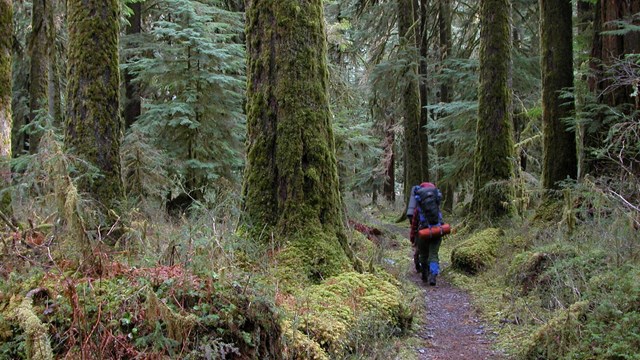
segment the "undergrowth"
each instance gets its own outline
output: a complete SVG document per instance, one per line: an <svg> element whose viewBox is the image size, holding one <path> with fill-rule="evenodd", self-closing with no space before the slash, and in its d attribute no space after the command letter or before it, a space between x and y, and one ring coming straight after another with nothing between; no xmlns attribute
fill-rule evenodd
<svg viewBox="0 0 640 360"><path fill-rule="evenodd" d="M134 189L116 211L120 214L111 229L99 228L105 210L89 202L87 194L74 193L74 206L65 208L66 199L59 196L54 179L61 177L66 181L59 186L72 187L79 175L73 171L75 161L61 150L59 140L53 134L41 147L41 153L21 159L19 185L14 188L14 220L0 227L0 358L21 359L93 358L110 359L339 359L358 359L401 351L398 340L412 330L419 302L407 298L403 273L391 254L397 240L367 236L354 221L348 230L349 243L356 255L366 264L366 272L343 271L332 277L300 280L294 268L286 266L281 247L257 242L238 231L239 218L238 189L222 181L211 187L202 201L195 201L188 211L167 213L163 197L156 196L135 196ZM93 260L90 264L74 245L75 237L81 237ZM171 178L157 179L166 187ZM280 277L282 268L288 268L286 277ZM310 264L300 266L327 266Z"/></svg>
<svg viewBox="0 0 640 360"><path fill-rule="evenodd" d="M546 216L531 216L521 220L496 224L504 233L498 239L497 257L491 260L491 265L474 274L446 269L447 277L473 294L485 317L494 324L499 334L500 346L506 349L513 358L524 359L638 359L640 316L640 235L634 222L637 214L612 196L613 190L588 179L582 184L565 190L564 199L544 204L555 209L546 212ZM444 257L465 248L465 241L474 234L453 235L443 246Z"/></svg>

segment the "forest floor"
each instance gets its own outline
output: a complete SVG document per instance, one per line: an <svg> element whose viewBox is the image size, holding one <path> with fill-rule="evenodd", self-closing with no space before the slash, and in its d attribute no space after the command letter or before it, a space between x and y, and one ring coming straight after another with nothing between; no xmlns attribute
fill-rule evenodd
<svg viewBox="0 0 640 360"><path fill-rule="evenodd" d="M424 307L423 318L417 321L420 326L411 342L416 359L442 360L483 359L507 359L503 352L495 349L495 342L497 334L486 322L482 320L480 312L474 306L472 297L465 291L451 284L447 279L449 259L442 255L449 251L441 249L440 257L443 274L439 276L436 287L422 282L420 275L414 270L411 262L411 268L404 272L409 281L419 287ZM408 240L408 228L393 224L381 224L387 232ZM411 258L410 250L405 256Z"/></svg>

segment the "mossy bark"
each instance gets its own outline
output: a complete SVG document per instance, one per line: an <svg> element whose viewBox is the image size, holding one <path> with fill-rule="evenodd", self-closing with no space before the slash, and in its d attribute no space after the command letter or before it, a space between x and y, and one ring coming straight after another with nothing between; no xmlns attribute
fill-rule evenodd
<svg viewBox="0 0 640 360"><path fill-rule="evenodd" d="M247 3L247 24L246 28L248 61L247 110L247 161L243 189L245 213L251 234L265 241L273 234L281 242L297 248L292 254L304 255L307 261L317 264L332 264L323 268L318 275L325 277L339 272L340 264L349 264L346 254L350 254L344 230L343 215L327 89L328 78L323 8L321 0L302 1L296 0L253 0Z"/></svg>
<svg viewBox="0 0 640 360"><path fill-rule="evenodd" d="M561 98L560 93L563 89L573 87L572 7L571 2L566 0L540 0L541 20L540 24L541 42L542 93L543 125L543 140L544 148L542 178L542 185L544 189L559 189L558 182L568 178L575 179L577 175L577 165L576 136L575 131L568 130L563 120L573 115L574 109L573 99Z"/></svg>
<svg viewBox="0 0 640 360"><path fill-rule="evenodd" d="M422 171L422 181L430 180L429 171L430 164L429 159L429 136L427 127L429 116L429 111L426 107L428 104L429 91L428 80L428 64L429 42L428 20L429 14L429 0L420 0L414 20L419 22L416 44L419 51L419 73L420 113L419 133L420 159L420 167ZM416 6L414 2L413 6Z"/></svg>
<svg viewBox="0 0 640 360"><path fill-rule="evenodd" d="M13 13L12 0L0 0L0 190L11 184L11 170L7 161L11 158L11 147L12 113L11 108L12 94L11 90L12 78L12 47L11 41L13 38ZM11 214L11 197L9 192L5 192L0 198L0 211L6 214Z"/></svg>
<svg viewBox="0 0 640 360"><path fill-rule="evenodd" d="M395 119L389 115L385 122L384 132L385 134L383 147L385 174L385 179L383 185L383 194L385 198L392 203L396 201L395 184L396 181L395 176L395 133L394 129L395 123Z"/></svg>
<svg viewBox="0 0 640 360"><path fill-rule="evenodd" d="M29 121L34 122L38 112L45 108L48 112L48 102L49 98L48 94L49 68L49 51L50 41L52 38L50 34L53 26L53 5L51 1L43 0L34 0L32 4L32 11L31 32L29 40L30 73L29 90ZM29 151L36 154L39 141L39 133L33 132L28 136L29 144Z"/></svg>
<svg viewBox="0 0 640 360"><path fill-rule="evenodd" d="M480 67L479 104L474 163L474 194L472 204L473 211L481 218L492 219L512 214L513 210L512 202L513 194L514 160L511 97L509 85L509 70L511 62L510 12L510 0L482 0L480 4Z"/></svg>
<svg viewBox="0 0 640 360"><path fill-rule="evenodd" d="M67 4L69 40L68 58L67 117L65 133L65 144L79 155L97 167L103 176L90 182L85 181L80 184L80 191L92 194L100 202L109 208L114 208L117 201L123 197L123 188L120 172L119 152L121 139L121 120L119 112L119 73L118 62L119 2L115 0L69 0Z"/></svg>
<svg viewBox="0 0 640 360"><path fill-rule="evenodd" d="M404 168L405 166L404 195L405 202L409 197L411 187L424 181L428 180L428 167L424 165L427 154L425 145L427 141L421 127L421 117L420 94L418 71L419 58L416 43L416 33L414 19L414 2L410 0L397 0L398 22L399 40L401 51L405 58L402 60L407 63L399 83L404 87L401 91L402 97L402 110L405 141Z"/></svg>
<svg viewBox="0 0 640 360"><path fill-rule="evenodd" d="M33 301L31 297L27 296L15 310L15 317L25 334L26 351L27 359L36 360L50 360L54 359L53 353L48 336L47 328L37 316L34 311L32 303Z"/></svg>
<svg viewBox="0 0 640 360"><path fill-rule="evenodd" d="M451 56L452 42L451 13L451 0L438 0L438 23L439 33L440 59L443 63ZM447 182L439 185L443 192L442 208L447 211L452 211L454 198L455 183L452 179ZM445 80L440 86L440 102L447 103L451 102L452 96L452 86ZM454 151L454 144L444 144L439 147L438 152L441 156L447 158L453 155Z"/></svg>

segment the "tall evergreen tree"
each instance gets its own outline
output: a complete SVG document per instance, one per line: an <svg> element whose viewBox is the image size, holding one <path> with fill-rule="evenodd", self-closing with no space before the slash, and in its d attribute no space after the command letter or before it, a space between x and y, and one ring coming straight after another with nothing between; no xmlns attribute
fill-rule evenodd
<svg viewBox="0 0 640 360"><path fill-rule="evenodd" d="M421 113L420 92L418 72L418 65L419 59L416 47L416 31L414 15L416 3L411 0L397 0L398 26L401 62L404 66L400 81L402 89L402 115L404 119L405 150L404 159L405 172L404 187L404 198L407 200L412 186L428 180L428 168L424 159L427 155L423 130L421 126Z"/></svg>
<svg viewBox="0 0 640 360"><path fill-rule="evenodd" d="M49 98L48 91L49 87L48 83L49 79L49 48L52 44L51 43L53 27L53 2L48 0L34 0L32 4L32 10L31 33L28 46L30 62L29 101L29 121L34 122L38 112L44 109L48 111L48 102ZM37 151L38 143L38 135L34 128L29 136L29 149L32 154Z"/></svg>
<svg viewBox="0 0 640 360"><path fill-rule="evenodd" d="M543 139L544 149L542 175L542 185L544 189L558 189L558 182L568 178L575 179L577 175L576 135L574 130L568 130L563 119L572 116L574 108L573 99L562 98L560 93L563 89L573 87L572 7L571 0L540 0L541 20L540 24L541 42L542 91L543 127Z"/></svg>
<svg viewBox="0 0 640 360"><path fill-rule="evenodd" d="M480 0L480 74L478 116L474 162L474 189L472 209L479 217L492 219L511 214L513 207L511 203L513 196L513 187L512 182L514 171L511 99L511 90L509 86L509 68L511 63L510 0Z"/></svg>
<svg viewBox="0 0 640 360"><path fill-rule="evenodd" d="M65 144L78 155L97 167L101 173L100 177L81 183L80 190L92 194L100 203L112 209L123 196L123 187L120 175L120 162L119 153L122 131L119 109L119 79L118 56L119 16L119 0L71 0L67 2L68 29L69 33L67 103L67 119L65 131Z"/></svg>
<svg viewBox="0 0 640 360"><path fill-rule="evenodd" d="M0 0L0 85L0 117L0 192L0 211L6 214L10 212L11 206L11 199L10 194L7 190L7 186L11 184L11 170L7 161L11 158L11 135L12 123L11 100L12 94L11 90L12 78L12 51L13 27L13 9L11 0Z"/></svg>
<svg viewBox="0 0 640 360"><path fill-rule="evenodd" d="M272 234L294 251L301 264L309 264L316 268L300 275L313 279L329 276L350 267L347 256L350 252L344 230L342 206L328 98L327 48L323 14L323 2L319 0L302 1L298 0L253 0L247 3L247 46L248 58L247 123L248 130L247 161L243 191L246 217L252 234L265 240Z"/></svg>

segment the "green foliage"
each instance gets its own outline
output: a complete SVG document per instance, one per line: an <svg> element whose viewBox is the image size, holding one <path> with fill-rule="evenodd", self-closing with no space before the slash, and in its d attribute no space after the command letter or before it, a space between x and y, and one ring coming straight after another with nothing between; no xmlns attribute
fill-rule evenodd
<svg viewBox="0 0 640 360"><path fill-rule="evenodd" d="M122 66L135 76L135 80L144 90L144 111L136 123L133 131L152 139L151 145L163 152L171 162L168 169L169 173L180 178L188 193L197 190L192 196L199 198L216 178L237 179L239 170L242 165L241 151L244 123L243 107L244 81L244 50L240 42L240 34L243 27L241 14L221 9L219 2L182 0L167 0L156 3L151 12L153 20L146 33L127 36L125 53L129 62Z"/></svg>

